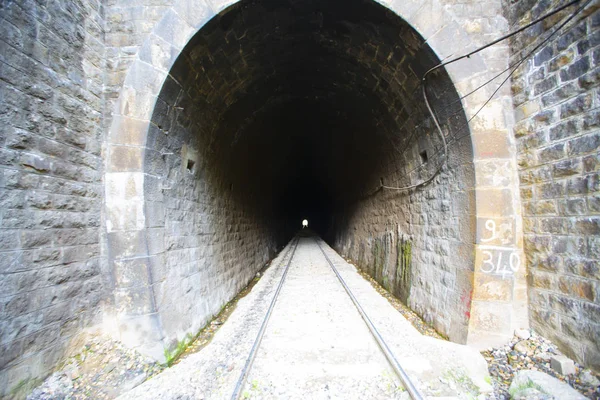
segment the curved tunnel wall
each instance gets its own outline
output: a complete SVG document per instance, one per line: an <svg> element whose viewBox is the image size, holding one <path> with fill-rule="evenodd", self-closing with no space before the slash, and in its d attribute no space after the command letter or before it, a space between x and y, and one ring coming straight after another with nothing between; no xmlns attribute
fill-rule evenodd
<svg viewBox="0 0 600 400"><path fill-rule="evenodd" d="M510 94L504 89L482 111L478 111L495 88L485 87L474 97L465 95L506 67L502 48L490 55L476 54L465 64L452 64L446 69L452 81L441 70L430 76L427 92L451 147L447 168L427 189L405 194L375 190L380 186L417 182L429 176L439 163L440 142L424 108L417 78L438 60L429 46L442 58L461 53L478 43L446 9L410 0L385 4L357 2L349 9L341 4L242 2L225 10L231 1L176 0L143 43L127 74L115 106L107 141L105 185L107 249L115 286L115 312L106 314L120 340L160 359L166 343L169 347L208 318L210 298L203 306L189 306L180 291L170 293L164 288L186 286L189 300L196 294L189 278L201 276L182 267L181 272L169 271L168 257L180 264L217 272L217 278L206 274L202 283L216 304L233 295L271 250L290 237L305 216L329 242L367 269L377 265L372 274L454 340L482 347L504 342L516 327L527 327L526 290L523 267L510 268L507 260L522 260L520 206L514 169L515 149L510 130ZM193 307L205 307L207 314L197 315L187 324L173 324L169 315L188 315ZM398 288L398 262L410 247L410 270L402 268L405 283ZM176 224L190 228L183 234L171 235ZM192 224L185 213L206 215ZM469 121L469 136L457 92ZM179 263L176 251L192 255ZM244 254L243 246L254 249L251 255ZM210 235L223 244L210 242ZM419 30L421 37L405 21Z"/></svg>
<svg viewBox="0 0 600 400"><path fill-rule="evenodd" d="M186 46L172 68L158 96L149 129L144 160L144 194L148 233L160 256L152 273L153 297L143 304L158 311L165 342L171 346L188 333L194 333L248 282L277 246L287 242L305 216L314 228L396 294L456 341L466 342L474 234L471 221L473 202L468 193L474 183L470 137L460 101L449 77L443 72L431 74L428 92L451 149L445 172L427 187L404 194L376 190L382 182L387 185L411 185L429 177L443 160L442 145L422 99L419 78L439 61L417 33L393 13L372 2L362 0L342 9L334 2L323 4L308 0L299 2L251 1L239 3L211 20ZM400 263L403 251L412 245L412 261Z"/></svg>

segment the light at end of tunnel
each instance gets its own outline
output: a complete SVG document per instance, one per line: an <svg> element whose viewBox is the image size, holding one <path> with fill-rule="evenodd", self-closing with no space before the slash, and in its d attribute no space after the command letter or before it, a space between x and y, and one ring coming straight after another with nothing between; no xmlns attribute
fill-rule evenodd
<svg viewBox="0 0 600 400"><path fill-rule="evenodd" d="M302 227L303 229L308 227L308 221L307 219L303 219L302 223Z"/></svg>

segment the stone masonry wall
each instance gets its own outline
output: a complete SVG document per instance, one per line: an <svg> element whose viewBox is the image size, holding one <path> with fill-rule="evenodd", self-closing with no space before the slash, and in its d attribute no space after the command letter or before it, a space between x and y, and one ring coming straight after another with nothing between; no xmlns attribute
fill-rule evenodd
<svg viewBox="0 0 600 400"><path fill-rule="evenodd" d="M353 260L387 289L412 308L437 330L456 342L465 343L467 338L472 289L473 242L475 234L474 218L470 214L474 204L473 192L474 178L470 138L460 105L447 114L458 113L453 123L441 117L440 121L451 145L447 164L442 173L429 185L408 191L381 190L343 210L337 210L334 227L337 232L334 242L339 251ZM418 117L429 122L419 128L410 123L401 141L390 147L385 167L381 171L382 182L388 186L408 186L428 178L442 161L441 141L437 138L433 122L421 113ZM434 102L434 108L457 100L451 91ZM409 141L411 128L417 131L416 137ZM428 160L424 162L422 156L426 152ZM406 145L409 151L400 152ZM435 76L442 81L449 78Z"/></svg>
<svg viewBox="0 0 600 400"><path fill-rule="evenodd" d="M390 115L399 116L392 123L381 123L374 135L385 135L389 140L381 157L368 161L380 164L377 177L361 184L365 198L353 199L345 206L336 209L332 235L335 247L343 254L352 259L387 289L403 300L441 332L458 342L465 343L467 339L472 283L473 248L475 225L472 217L474 176L469 132L460 101L450 79L444 72L431 74L427 88L430 100L450 144L446 169L430 184L414 190L405 191L383 190L373 193L382 180L384 185L395 187L408 186L429 178L443 161L442 143L432 120L424 105L419 83L422 75L438 62L433 52L414 31L406 29L403 36L404 49L395 44L379 40L370 43L382 55L371 62L368 69L380 71L373 82L374 90L380 97ZM400 88L390 76L401 75L403 84ZM388 54L403 54L397 60ZM412 98L406 103L397 101L403 98ZM352 49L361 49L357 43Z"/></svg>
<svg viewBox="0 0 600 400"><path fill-rule="evenodd" d="M530 316L532 327L558 344L564 352L580 362L596 369L600 368L600 115L599 67L600 63L600 13L597 5L591 5L554 39L543 46L519 69L512 82L516 120L515 135L518 141L520 182L523 205L525 248L529 276ZM523 25L561 4L557 1L535 1L521 0L506 3L506 12L513 28ZM557 17L531 28L512 42L513 61L535 47L557 21L574 11L576 7L571 7Z"/></svg>
<svg viewBox="0 0 600 400"><path fill-rule="evenodd" d="M463 101L468 118L472 116L473 160L478 171L475 200L476 206L471 203L460 209L471 230L476 229L475 266L464 264L465 271L470 269L480 286L490 289L453 297L453 307L459 302L467 309L471 300L476 311L469 323L474 339L483 342L492 335L501 340L517 326L521 326L526 293L521 270L512 276L481 271L481 265L491 253L496 258L521 257L520 199L514 193L517 186L514 164L514 143L505 126L510 123L509 93L501 92L478 117L473 115L491 91L484 91ZM212 14L231 4L231 1L209 1L175 1L172 6L166 8L162 17L155 15L157 23L144 42L144 53L133 56L137 49L137 39L143 39L143 35L132 35L136 32L147 32L145 23L130 24L128 34L120 36L125 40L133 37L131 46L116 44L124 62L122 66L124 72L129 59L135 59L134 68L126 74L130 79L121 93L122 107L120 111L126 115L139 119L139 125L149 122L148 101L154 101L156 82L162 81L175 56L193 34ZM506 22L500 11L501 2L495 1L484 2L445 0L426 3L408 0L401 2L383 2L419 31L440 57L444 59L497 36L498 31L505 31ZM459 93L465 94L506 66L507 54L503 46L497 51L470 59L468 65L456 65L448 70ZM500 226L508 226L511 234L498 239L504 249L492 252L481 247L490 217ZM129 125L128 145L145 146L146 132ZM153 7L160 14L160 7L168 6L165 1L142 2L135 14L140 15L145 7ZM133 6L124 0L110 3L115 10L133 11ZM386 52L377 50L376 44L365 52L365 56L378 60ZM384 171L386 183L399 182L399 173ZM462 320L459 325L470 318L468 314L458 312L457 318L440 316L441 319ZM117 137L124 125L114 123L110 130ZM369 82L375 81L369 72L359 76ZM285 83L302 82L303 88L310 87L304 81L293 79ZM473 191L468 189L464 196L473 201ZM388 81L384 78L379 89L384 92ZM113 25L117 29L122 29L117 16ZM387 229L381 229L372 237L384 235ZM375 65L375 76L383 72ZM236 40L246 37L242 30ZM364 182L368 187L379 182ZM404 118L398 112L392 118ZM131 176L140 170L128 170ZM223 26L225 30L230 22L225 20ZM467 260L474 254L470 252L463 260ZM360 239L371 240L368 234ZM117 89L119 79L112 84ZM468 177L470 171L460 171ZM321 24L318 17L312 21ZM429 284L423 279L423 288ZM122 150L115 147L115 154ZM270 23L278 22L262 18ZM462 176L456 180L461 183Z"/></svg>
<svg viewBox="0 0 600 400"><path fill-rule="evenodd" d="M207 115L205 95L198 91L200 79L190 65L189 53L184 52L173 68L173 78L169 77L159 96L150 128L145 156L146 173L145 185L148 234L156 238L158 245L152 256L156 261L152 269L153 293L163 329L165 348L172 350L189 335L195 336L204 325L255 276L256 272L272 257L281 238L275 238L273 227L275 223L264 210L257 210L252 203L236 194L239 183L228 174L220 161L227 156L216 149L220 147L228 152L229 142L220 146L210 145L215 121L201 117ZM219 98L224 99L218 88L213 88L214 92L211 111L218 108Z"/></svg>
<svg viewBox="0 0 600 400"><path fill-rule="evenodd" d="M28 389L49 373L64 355L71 340L85 327L97 321L101 300L106 294L105 275L101 274L99 230L102 201L101 123L103 108L102 96L104 61L102 5L100 1L9 1L0 2L0 322L0 397Z"/></svg>
<svg viewBox="0 0 600 400"><path fill-rule="evenodd" d="M112 106L118 97L126 75L142 43L148 38L156 24L164 15L172 4L174 0L104 0L105 18L106 73L104 93L107 103L107 110L112 110ZM111 115L106 115L105 126L109 126L111 119Z"/></svg>

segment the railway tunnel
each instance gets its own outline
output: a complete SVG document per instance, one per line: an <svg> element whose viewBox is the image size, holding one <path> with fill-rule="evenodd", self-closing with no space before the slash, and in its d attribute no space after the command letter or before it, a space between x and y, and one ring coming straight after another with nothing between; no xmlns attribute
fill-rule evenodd
<svg viewBox="0 0 600 400"><path fill-rule="evenodd" d="M598 361L598 173L598 4L589 1L561 3L536 0L491 1L395 0L157 0L139 2L78 0L70 2L4 2L0 7L2 23L0 66L1 115L0 222L0 326L0 396L25 391L56 370L87 332L98 330L162 362L171 358L256 276L281 271L276 256L300 228L303 219L340 255L373 278L449 339L478 349L504 346L517 329L531 327L579 363L597 369ZM315 292L331 296L319 280Z"/></svg>
<svg viewBox="0 0 600 400"><path fill-rule="evenodd" d="M157 96L143 151L144 201L148 265L124 258L115 261L116 305L123 318L119 324L124 340L138 344L140 331L144 341L157 343L155 353L162 353L162 346L173 347L188 333L195 332L254 276L256 272L300 227L306 217L315 231L451 339L463 343L467 341L474 252L473 152L467 123L459 96L443 67L428 75L425 93L449 148L445 155L443 141L424 99L422 77L441 61L418 33L395 13L369 0L353 0L351 8L344 2L247 0L233 5L211 19L191 38L171 68ZM409 190L392 190L428 181L435 175L433 181ZM146 287L130 287L134 279L148 282ZM113 150L112 159L127 161ZM124 242L120 235L113 242Z"/></svg>

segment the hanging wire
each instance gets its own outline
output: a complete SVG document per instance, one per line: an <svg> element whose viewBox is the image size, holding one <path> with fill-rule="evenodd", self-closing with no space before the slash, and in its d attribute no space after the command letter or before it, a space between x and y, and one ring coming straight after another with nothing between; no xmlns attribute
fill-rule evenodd
<svg viewBox="0 0 600 400"><path fill-rule="evenodd" d="M428 184L440 173L447 160L448 146L471 134L469 133L456 137L447 142L445 136L433 111L429 103L426 90L427 76L434 71L442 67L472 56L477 53L517 34L575 4L582 0L574 0L564 5L520 28L464 55L439 64L429 70L423 75L422 82L422 92L430 117L434 121L438 134L442 138L443 146L441 150L437 150L432 156L438 155L442 149L443 151L442 161L439 164L434 173L428 178L416 184L402 187L392 187L381 184L377 189L366 196L367 198L382 189L401 191L405 191L417 188ZM541 42L524 56L504 70L458 100L443 108L447 110L450 106L471 95L496 79L509 70L511 70L509 74L470 119L458 129L468 128L469 124L495 96L502 87L512 76L524 62L540 48L551 40L554 35L558 32L586 7L594 0L587 0L585 3L572 13L555 29ZM427 163L423 163L405 174L409 175L427 165ZM448 120L454 116L463 112L462 108L446 117ZM402 154L409 148L408 145L403 149ZM415 128L419 127L424 121L415 126ZM410 140L414 135L414 130L409 139Z"/></svg>
<svg viewBox="0 0 600 400"><path fill-rule="evenodd" d="M426 80L426 75L444 66L466 58L491 46L509 38L556 14L573 5L582 0L574 0L533 21L513 32L491 42L467 54L439 64L427 71L423 76L422 81ZM501 76L515 67L520 65L523 60L529 57L528 55L518 60L514 63L510 64L503 70L474 89L470 92L466 94L446 105L447 108L460 103L466 98L470 96L494 81ZM416 133L416 129L421 127L423 123L429 119L429 117L414 126L412 132L408 138L402 141L407 144L411 142ZM398 128L401 129L408 124L413 116L417 115L417 110L408 115L406 121ZM412 91L411 96L415 94L421 85L417 85ZM400 155L403 155L409 147L405 146L400 152ZM450 117L463 111L461 109L448 117ZM534 49L530 54L535 51ZM395 148L397 146L393 144ZM418 111L423 111L419 109Z"/></svg>

